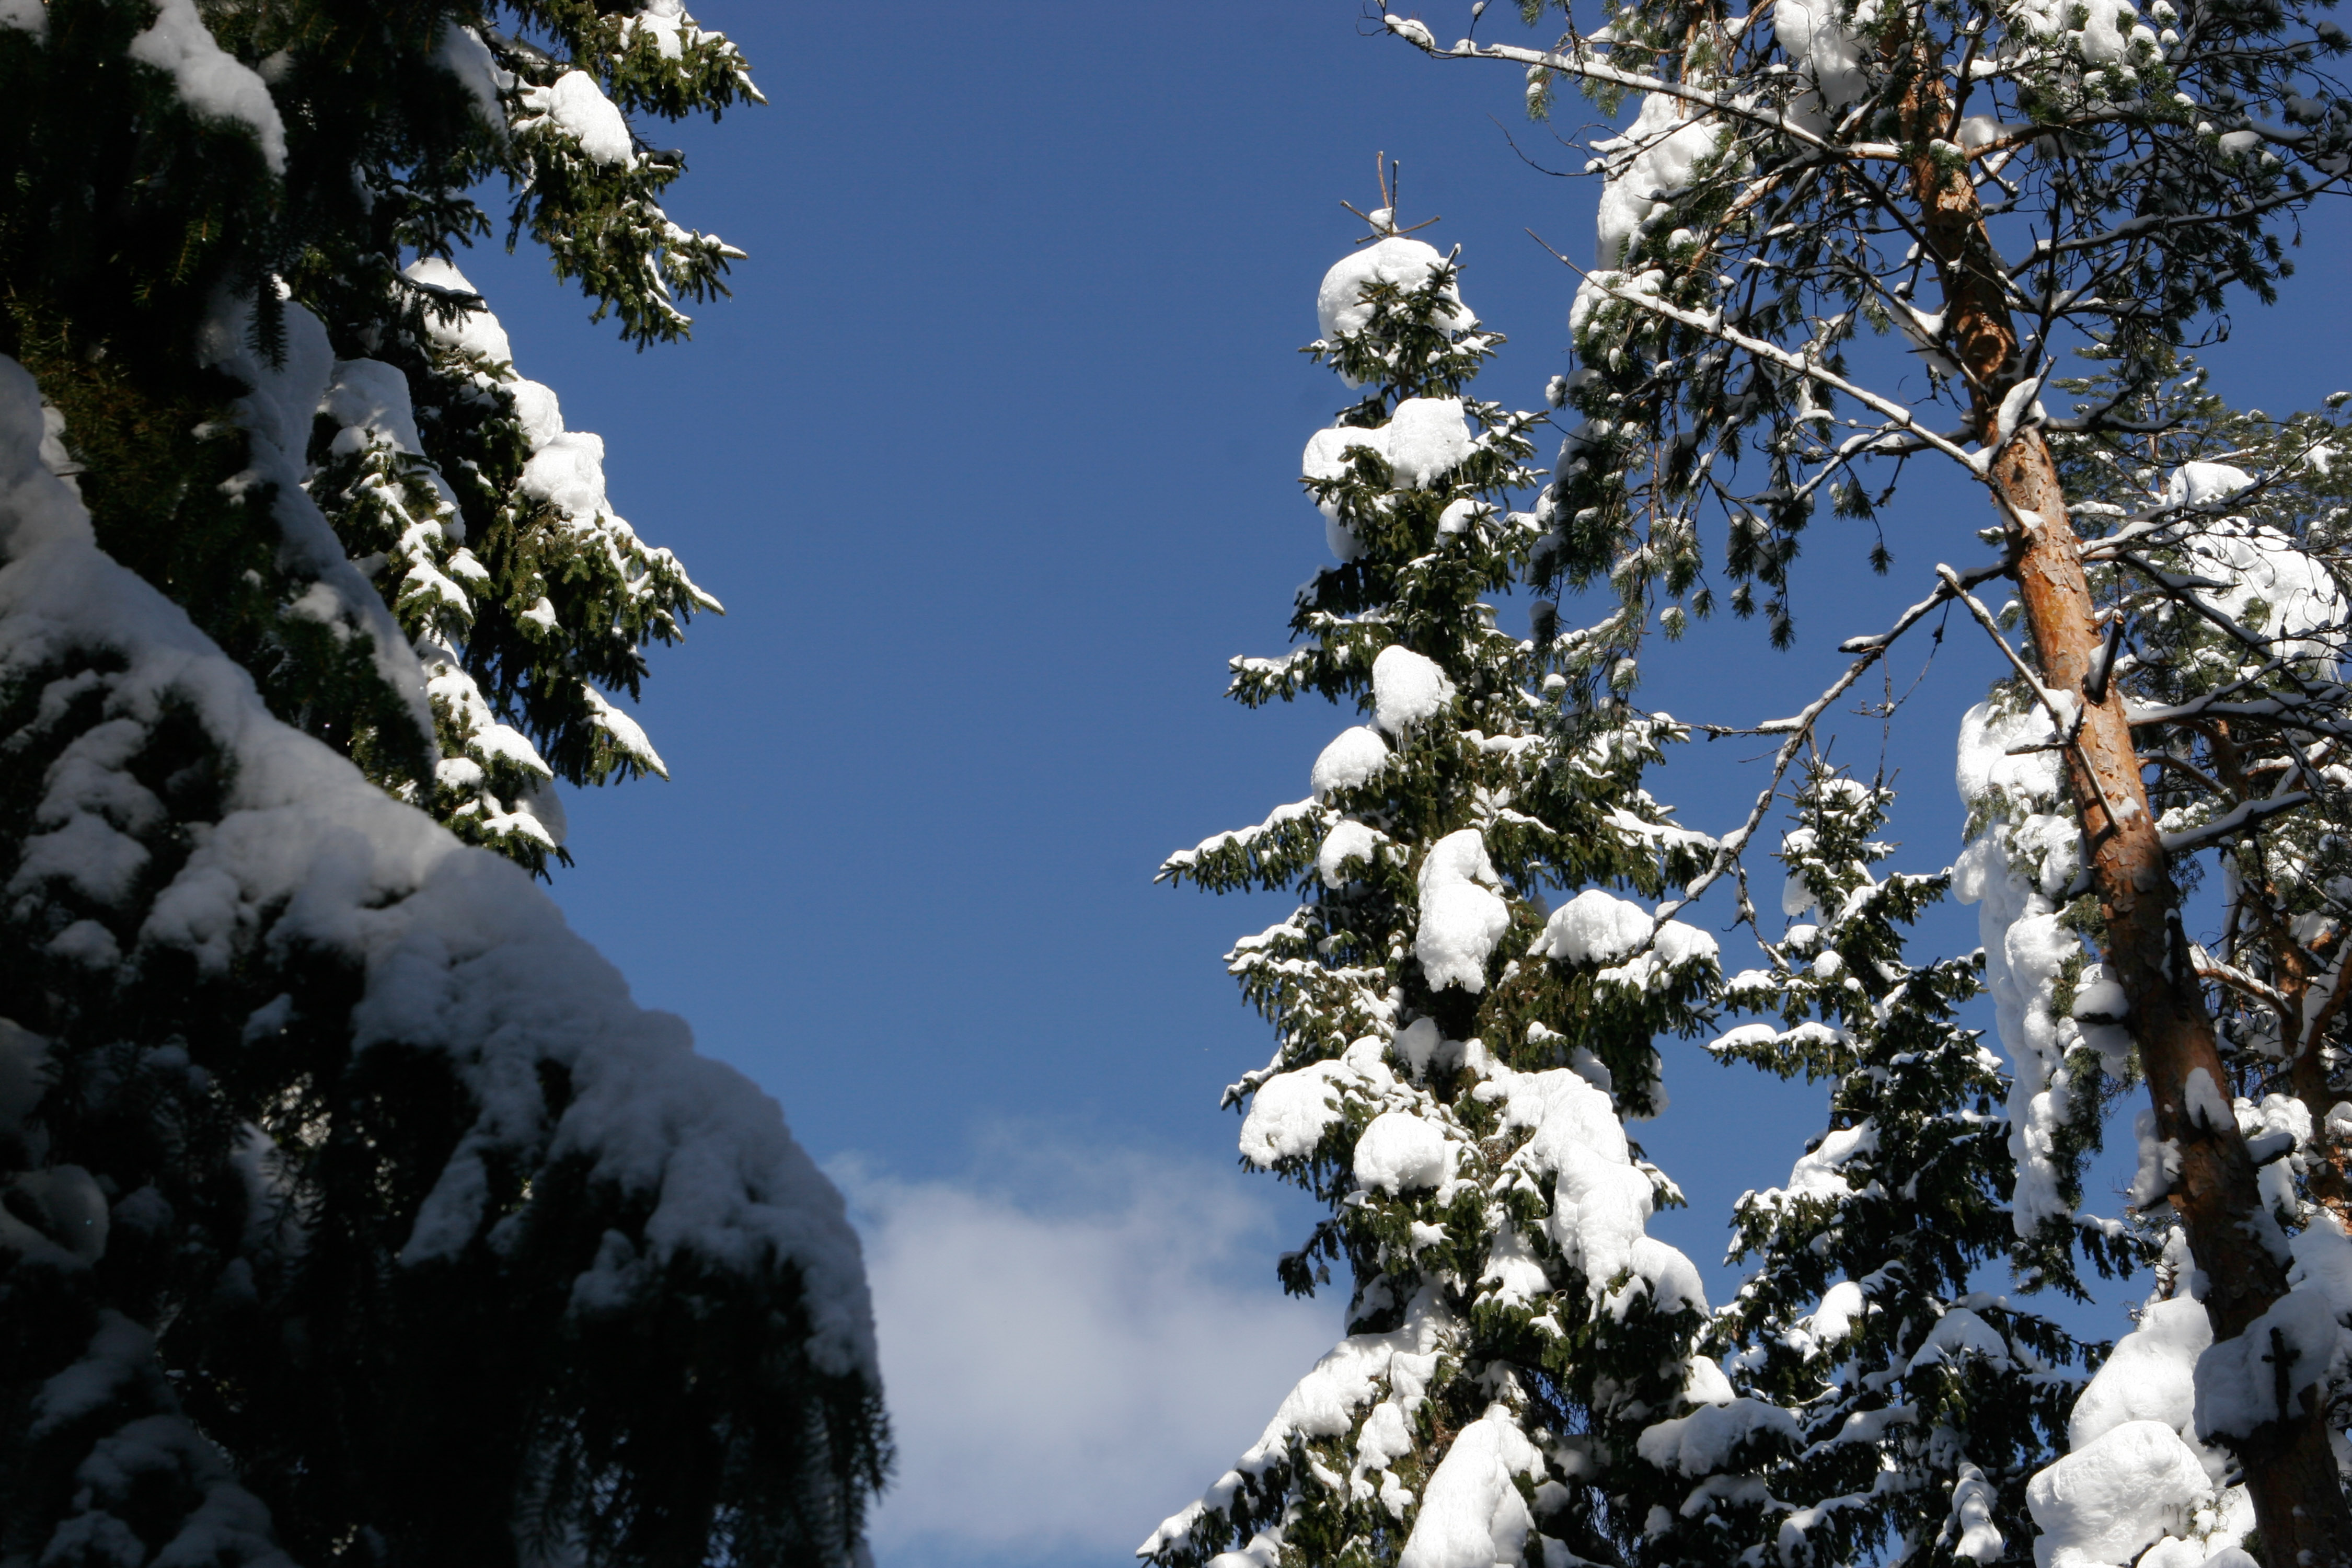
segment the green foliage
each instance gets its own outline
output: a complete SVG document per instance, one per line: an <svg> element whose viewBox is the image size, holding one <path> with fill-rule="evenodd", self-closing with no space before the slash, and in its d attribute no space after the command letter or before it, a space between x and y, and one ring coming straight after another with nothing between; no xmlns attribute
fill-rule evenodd
<svg viewBox="0 0 2352 1568"><path fill-rule="evenodd" d="M81 629L68 604L36 636L12 601L0 734L0 1562L100 1563L754 1565L834 1568L853 1559L888 1448L873 1377L820 1345L823 1301L774 1234L724 1257L657 1233L663 1165L602 1144L584 1071L606 1023L530 1033L539 969L508 952L499 1038L531 1040L515 1082L497 1082L427 1017L387 1009L370 942L404 920L444 840L418 817L354 789L395 830L319 857L295 891L257 894L236 869L300 845L236 846L272 809L308 831L309 790L349 777L310 747L246 750L222 715L282 741L243 695L248 677L271 715L349 756L381 789L536 873L562 852L551 787L661 772L660 758L616 701L638 694L646 648L717 603L604 504L594 437L562 431L551 392L520 378L481 300L437 264L493 228L478 200L503 182L508 218L638 345L677 339L740 252L669 222L656 201L684 169L674 153L593 157L549 98L675 119L758 100L734 47L689 20L566 1L484 6L468 0L206 0L199 20L249 93L235 116L190 106L171 71L130 53L160 15L153 0L55 0L0 31L0 348L30 370L54 418L46 459L79 485L100 550L184 610L202 639L102 573L92 592L155 635ZM510 866L452 852L463 907L488 921L527 890ZM13 473L0 538L13 549L45 500ZM438 933L413 952L404 1004L431 993ZM669 1037L671 1075L709 1068ZM78 832L105 853L51 852ZM159 637L184 674L152 668Z"/></svg>
<svg viewBox="0 0 2352 1568"><path fill-rule="evenodd" d="M206 13L219 44L266 76L287 141L280 174L249 125L192 111L165 73L125 53L156 14L147 0L58 0L42 34L0 29L1 263L10 279L0 348L29 366L57 405L105 546L185 606L199 626L254 672L275 713L335 745L464 836L541 870L558 847L550 779L580 784L661 771L657 756L607 697L638 694L647 642L674 640L695 610L716 607L672 560L609 516L565 517L521 480L531 448L513 416L511 364L473 362L434 334L481 302L404 278L404 256L446 257L493 228L477 199L487 180L509 186L509 240L528 233L640 347L687 334L681 301L719 295L733 247L671 222L657 200L685 169L679 155L642 149L600 162L548 107L554 84L575 73L623 110L674 119L759 100L738 50L685 17L648 18L585 4L220 5ZM328 468L299 476L354 559L380 563L376 586L426 666L431 713L401 650L375 647L385 626L349 609L320 618L320 563L289 544L291 476L219 489L263 460L245 448L236 401L251 389L214 370L224 301L242 298L263 364L285 353L289 303L319 317L339 357L390 363L406 376L421 446L392 455L310 454ZM480 569L427 605L411 573L425 559ZM404 494L436 515L429 548L391 526ZM520 749L482 743L499 726L529 738Z"/></svg>

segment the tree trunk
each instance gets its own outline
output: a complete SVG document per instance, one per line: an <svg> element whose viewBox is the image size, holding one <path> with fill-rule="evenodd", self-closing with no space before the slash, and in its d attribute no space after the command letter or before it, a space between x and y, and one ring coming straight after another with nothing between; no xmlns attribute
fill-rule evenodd
<svg viewBox="0 0 2352 1568"><path fill-rule="evenodd" d="M2076 741L2063 752L2105 928L2105 969L2124 991L2162 1138L2177 1142L2181 1170L2172 1199L2206 1284L2204 1301L2217 1341L2235 1337L2287 1291L2284 1268L2263 1243L2273 1227L2263 1211L2254 1163L2234 1124L2210 1129L2188 1111L2190 1079L2203 1071L2227 1103L2229 1080L2181 927L2176 890L2148 802L2120 689L2111 683L2103 704L2091 705L2081 690L2102 634L2056 466L2038 429L2021 429L2005 445L1987 477L2001 507L2023 615L2045 686L2073 695L2084 712ZM1980 441L1993 441L1997 409L2019 378L2018 342L1972 180L1930 154L1929 142L1951 136L1952 103L1940 62L1921 36L1909 49L1901 102L1915 196ZM2352 1563L2352 1521L2314 1390L2299 1410L2234 1442L2271 1568L2346 1568Z"/></svg>

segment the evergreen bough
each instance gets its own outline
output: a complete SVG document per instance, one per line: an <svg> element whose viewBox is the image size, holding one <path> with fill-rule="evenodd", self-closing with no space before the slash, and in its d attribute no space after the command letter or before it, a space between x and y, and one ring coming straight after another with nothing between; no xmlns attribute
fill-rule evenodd
<svg viewBox="0 0 2352 1568"><path fill-rule="evenodd" d="M738 253L662 214L680 158L640 145L625 116L716 113L756 95L734 47L665 0L648 5L61 0L0 10L0 1558L8 1564L851 1563L888 1456L863 1271L839 1199L748 1081L697 1056L677 1020L643 1011L530 881L562 848L552 787L662 769L619 700L637 693L646 648L715 602L609 510L596 437L564 429L553 392L519 377L495 321L450 258L492 226L478 200L504 182L509 239L528 237L640 346L679 337Z"/></svg>

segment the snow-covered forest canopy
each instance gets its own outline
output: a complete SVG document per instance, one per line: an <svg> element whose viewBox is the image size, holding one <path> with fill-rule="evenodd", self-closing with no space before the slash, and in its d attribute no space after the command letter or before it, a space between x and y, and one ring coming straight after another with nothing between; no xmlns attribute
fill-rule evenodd
<svg viewBox="0 0 2352 1568"><path fill-rule="evenodd" d="M1220 12L1139 60L1086 8L1026 16L908 52L786 6L722 36L668 0L1 0L0 459L0 1564L1061 1563L1127 1548L1171 1568L1957 1563L2164 1568L2352 1563L2352 1078L2338 982L2352 948L2344 399L2277 395L2227 340L2276 300L2336 302L2352 124L2319 0L1842 0ZM1255 916L1224 963L1255 1024L1192 1000L1237 910ZM1160 1125L1215 1143L1255 1178L1154 1153ZM1231 720L1207 720L1203 658L1229 637Z"/></svg>

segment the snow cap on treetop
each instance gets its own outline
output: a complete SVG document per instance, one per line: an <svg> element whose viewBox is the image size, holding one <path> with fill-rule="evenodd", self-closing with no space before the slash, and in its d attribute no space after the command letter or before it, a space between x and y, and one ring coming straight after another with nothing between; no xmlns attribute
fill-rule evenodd
<svg viewBox="0 0 2352 1568"><path fill-rule="evenodd" d="M1361 331L1370 321L1372 308L1361 300L1366 287L1389 283L1406 292L1419 289L1446 258L1426 242L1393 236L1349 254L1328 269L1318 289L1317 306L1321 336L1330 340ZM1447 324L1456 330L1469 330L1475 319L1461 302L1456 289L1450 283L1442 292L1447 303Z"/></svg>

